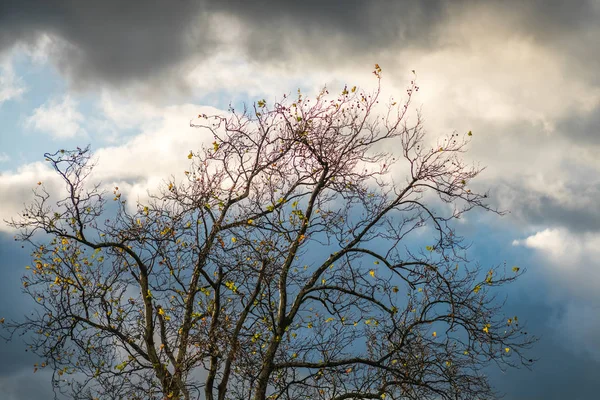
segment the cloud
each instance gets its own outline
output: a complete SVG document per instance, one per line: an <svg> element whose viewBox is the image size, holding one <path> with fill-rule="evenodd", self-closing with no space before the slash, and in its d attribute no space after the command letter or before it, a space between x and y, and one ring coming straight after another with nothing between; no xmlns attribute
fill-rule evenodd
<svg viewBox="0 0 600 400"><path fill-rule="evenodd" d="M189 121L201 113L222 115L224 112L215 108L190 104L160 108L153 108L142 103L130 103L126 109L134 115L149 117L133 119L126 125L131 129L136 129L138 134L125 140L120 144L94 149L94 154L98 162L90 182L103 182L104 188L112 190L112 186L119 186L123 194L130 199L129 205L135 208L135 199L146 199L146 190L156 190L158 185L172 175L181 177L184 170L189 169L189 161L186 157L190 150L197 150L204 144L212 142L214 138L208 132L190 128ZM45 162L37 162L21 166L16 171L0 173L0 221L15 217L32 198L32 190L40 180L51 194L64 193L64 184ZM104 120L117 125L124 124L125 116L115 110L119 109L119 99L105 97L101 106L108 112L102 115ZM0 231L11 230L4 223L0 223Z"/></svg>
<svg viewBox="0 0 600 400"><path fill-rule="evenodd" d="M10 58L7 57L4 61L0 62L0 107L5 102L10 100L19 98L22 94L26 92L26 87L20 78L16 75Z"/></svg>
<svg viewBox="0 0 600 400"><path fill-rule="evenodd" d="M536 258L544 265L542 272L553 281L560 284L548 298L568 298L572 300L593 299L597 297L597 288L600 284L600 233L577 233L571 232L564 228L554 228L541 230L523 239L517 239L512 242L513 246L521 246L534 250Z"/></svg>
<svg viewBox="0 0 600 400"><path fill-rule="evenodd" d="M104 1L92 7L77 7L69 0L49 0L40 4L33 0L23 0L0 9L0 52L18 44L40 48L76 89L89 88L99 84L122 90L129 86L137 86L140 92L164 98L170 92L189 93L190 86L187 76L195 67L225 52L235 52L240 59L283 70L336 68L395 60L396 66L410 71L413 60L406 58L399 63L396 57L401 51L416 50L433 51L461 47L461 38L447 33L459 30L475 37L481 31L502 33L505 39L526 38L578 72L577 76L593 79L600 59L589 53L598 34L597 17L599 13L597 3L592 0L566 3L560 1L509 3L498 1L487 2L435 0L424 2L390 0L363 2L358 0L323 2L312 0L301 2L264 0L251 2L238 0L214 1L179 0L176 5L162 1L147 2L142 6L134 2L125 5L115 0ZM586 63L573 62L585 59Z"/></svg>
<svg viewBox="0 0 600 400"><path fill-rule="evenodd" d="M547 318L546 324L551 337L557 344L575 355L592 358L596 363L600 363L600 319L597 289L600 283L600 233L585 233L571 232L564 228L554 228L541 230L522 239L513 240L513 245L528 248L534 252L529 269L530 290L535 290L534 285L548 285L539 299L554 311Z"/></svg>
<svg viewBox="0 0 600 400"><path fill-rule="evenodd" d="M64 139L71 138L85 134L85 130L81 126L84 121L84 117L77 109L77 102L67 95L62 98L62 101L57 98L51 100L34 110L32 115L27 120L24 126L49 134L56 139Z"/></svg>
<svg viewBox="0 0 600 400"><path fill-rule="evenodd" d="M9 48L18 43L34 44L42 34L52 39L52 44L47 47L51 60L75 87L88 87L99 82L116 86L135 81L142 81L169 73L177 75L172 69L192 54L210 48L213 40L205 33L207 24L202 12L203 2L182 0L174 4L162 1L153 1L142 4L136 2L104 1L90 7L78 5L69 0L52 0L39 3L33 0L24 1L5 6L0 9L0 50Z"/></svg>

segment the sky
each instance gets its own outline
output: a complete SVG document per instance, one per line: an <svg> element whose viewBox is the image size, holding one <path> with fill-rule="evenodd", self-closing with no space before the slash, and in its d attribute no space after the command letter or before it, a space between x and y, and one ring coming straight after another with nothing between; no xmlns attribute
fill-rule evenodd
<svg viewBox="0 0 600 400"><path fill-rule="evenodd" d="M443 1L276 0L171 1L127 1L78 2L71 0L0 2L0 221L15 216L31 197L31 190L40 179L56 189L59 184L43 161L43 153L90 144L98 159L97 173L107 187L119 186L125 196L143 196L146 190L186 168L186 154L208 139L188 124L199 113L214 113L264 98L271 101L301 89L310 96L323 86L342 88L346 84L374 89L373 64L383 67L383 87L401 95L415 73L420 89L412 103L421 109L429 137L472 130L473 138L467 158L487 167L475 184L490 191L492 205L511 212L502 217L476 212L459 229L473 244L469 255L486 267L506 262L528 270L524 277L508 289L507 307L528 322L529 331L542 338L530 355L539 360L531 370L489 371L491 381L508 399L589 399L598 397L600 361L600 124L600 0ZM8 400L43 399L51 397L48 372L32 374L35 358L25 351L20 339L0 345L0 398ZM13 233L4 221L0 223L0 315L8 318L30 313L31 303L20 291L20 280L30 252L14 242Z"/></svg>

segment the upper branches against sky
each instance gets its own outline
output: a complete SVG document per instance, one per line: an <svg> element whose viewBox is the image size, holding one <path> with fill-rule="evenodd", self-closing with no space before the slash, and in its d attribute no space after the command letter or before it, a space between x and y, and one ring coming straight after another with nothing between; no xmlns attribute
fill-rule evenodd
<svg viewBox="0 0 600 400"><path fill-rule="evenodd" d="M337 96L324 89L314 100L300 94L269 106L263 99L241 113L232 110L227 116L200 115L196 126L215 136L210 147L188 152L189 168L178 179L172 178L141 203L123 197L118 187L107 193L93 179L92 155L88 148L46 154L47 162L65 182L64 198L55 202L41 181L24 213L10 224L21 232L17 238L32 245L33 262L23 279L23 289L37 304L35 312L24 320L3 323L7 334L26 333L31 350L41 358L36 368L52 368L55 390L81 398L184 399L446 399L489 398L494 395L482 368L490 364L506 367L531 364L522 352L535 340L521 328L517 317L503 315L496 288L514 281L522 272L516 267L506 271L503 266L483 269L467 260L465 244L452 228L452 222L474 207L496 212L485 203L486 195L473 192L468 184L482 171L461 161L472 133L448 135L432 146L425 142L420 115L410 125L407 115L417 85L411 81L405 102L390 101L384 112L379 114L380 86L370 94L349 85ZM382 70L377 65L374 72L379 84Z"/></svg>

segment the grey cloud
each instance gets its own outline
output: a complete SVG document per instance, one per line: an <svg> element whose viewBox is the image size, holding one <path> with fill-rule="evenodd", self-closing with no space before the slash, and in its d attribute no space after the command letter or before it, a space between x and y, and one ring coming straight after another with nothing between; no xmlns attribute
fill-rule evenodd
<svg viewBox="0 0 600 400"><path fill-rule="evenodd" d="M587 112L582 112L578 110L574 110L568 117L559 121L556 128L565 136L570 138L575 142L585 145L592 145L596 146L600 145L600 106L598 106Z"/></svg>
<svg viewBox="0 0 600 400"><path fill-rule="evenodd" d="M46 1L24 0L0 3L0 50L19 42L32 44L40 33L44 33L58 37L62 40L58 48L54 48L51 56L60 69L77 85L97 80L118 85L125 82L146 80L166 72L187 58L191 52L197 53L206 48L210 40L203 36L202 2L183 0L173 2L156 0L148 2L132 1L106 1L85 3L69 0L52 0Z"/></svg>
<svg viewBox="0 0 600 400"><path fill-rule="evenodd" d="M391 46L431 46L435 43L434 28L448 17L449 2L441 0L422 2L390 1L366 2L358 0L330 2L312 0L299 2L293 1L285 2L266 0L251 2L240 0L217 2L214 8L239 18L249 30L246 40L249 55L254 58L280 60L293 56L297 52L304 55L311 54L311 61L318 57L322 63L323 59L344 63L365 55L369 56L387 49Z"/></svg>
<svg viewBox="0 0 600 400"><path fill-rule="evenodd" d="M211 25L216 14L228 15L240 24L241 32L238 39L243 42L247 56L258 60L284 63L295 57L298 62L347 64L361 58L379 61L398 50L413 47L433 48L440 45L440 26L449 21L449 17L471 9L489 8L498 11L500 23L515 23L514 32L552 46L580 58L589 56L589 46L596 37L592 34L585 35L580 32L597 21L598 12L591 1L479 2L468 0L392 1L365 2L358 0L325 2L316 0L298 1L244 0L204 1L179 0L174 2L155 0L147 2L111 0L86 4L72 0L23 0L0 3L0 51L18 42L32 43L39 34L48 33L62 39L62 45L54 49L51 58L76 86L84 86L94 81L117 86L126 83L143 83L154 77L154 82L177 81L186 62L203 59L219 46L219 35L228 27Z"/></svg>
<svg viewBox="0 0 600 400"><path fill-rule="evenodd" d="M579 201L567 205L556 198L544 193L537 192L517 182L497 182L495 193L498 198L506 197L511 198L504 207L510 210L512 217L528 225L552 227L567 227L572 233L600 232L600 205L597 201L600 197L600 183L586 185L582 183L567 185L573 197Z"/></svg>

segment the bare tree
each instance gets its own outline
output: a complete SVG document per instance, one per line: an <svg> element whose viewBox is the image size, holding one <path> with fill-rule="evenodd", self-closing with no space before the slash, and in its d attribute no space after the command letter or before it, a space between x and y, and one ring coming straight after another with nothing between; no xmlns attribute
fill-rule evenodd
<svg viewBox="0 0 600 400"><path fill-rule="evenodd" d="M264 100L239 113L232 109L228 116L199 116L201 123L191 125L214 134L212 146L189 154L190 168L179 182L172 178L144 204L129 207L116 186L111 194L90 183L94 163L89 148L46 154L46 159L64 181L67 195L56 203L42 184L35 191L35 199L11 225L21 231L18 238L33 245L33 263L23 281L24 291L38 303L37 312L24 321L3 323L9 334L28 333L30 347L43 361L36 368L52 367L55 391L86 399L312 399L476 399L495 396L482 369L492 363L504 368L531 364L522 352L536 340L519 326L518 318L505 316L495 288L514 281L523 271L497 266L486 270L466 259L467 246L450 224L474 207L499 213L485 203L486 195L473 192L468 186L481 170L460 160L472 133L447 135L434 146L426 144L419 114L410 125L407 114L411 98L418 87L411 81L404 104L391 100L383 114L378 114L380 86L370 94L348 87L334 97L325 89L313 100L300 94L293 100L285 99L269 107ZM380 83L381 70L377 65L374 72ZM401 167L407 176L398 178Z"/></svg>

